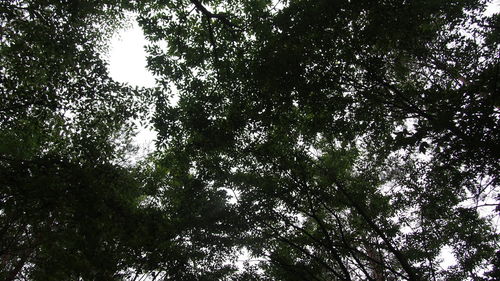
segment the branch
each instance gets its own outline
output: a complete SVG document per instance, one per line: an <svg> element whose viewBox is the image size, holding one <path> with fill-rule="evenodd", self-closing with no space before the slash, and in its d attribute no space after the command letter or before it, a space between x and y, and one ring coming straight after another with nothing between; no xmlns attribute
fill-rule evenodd
<svg viewBox="0 0 500 281"><path fill-rule="evenodd" d="M311 259L316 261L327 269L338 278L343 279L342 275L340 274L326 262L312 253L311 253L306 249L303 248L292 241L283 236L279 235L281 234L270 234L274 236L275 236L278 240L289 245L304 254ZM273 231L277 233L279 233L279 231L275 228L269 224L265 222L261 223Z"/></svg>
<svg viewBox="0 0 500 281"><path fill-rule="evenodd" d="M341 193L343 193L346 198L354 208L374 231L383 240L387 247L390 252L392 252L406 273L408 274L409 280L415 281L417 280L421 280L414 268L410 264L407 259L404 255L400 250L396 248L392 241L374 221L366 211L359 203L352 199L350 195L341 181L337 179L333 179L335 184L338 188Z"/></svg>
<svg viewBox="0 0 500 281"><path fill-rule="evenodd" d="M365 253L350 245L345 236L345 233L343 229L341 220L337 213L332 210L323 202L321 203L324 207L335 219L337 223L339 230L341 239L345 248L351 251L353 257L360 266L361 270L365 273L367 278L372 279L366 271L363 264L359 260L356 256L356 254L359 254L365 258L369 261L383 267L396 275L405 279L408 279L404 275L392 268L384 264L384 263L369 256Z"/></svg>
<svg viewBox="0 0 500 281"><path fill-rule="evenodd" d="M302 278L302 280L307 280L306 276L301 272L299 271L295 265L289 264L282 260L282 259L275 257L269 257L269 260L270 262L275 264L280 267L284 268L286 267L291 269L289 270L295 273L295 274L299 274ZM309 274L309 276L315 279L316 280L324 281L325 280L324 278L320 278L317 276L312 272L306 268L302 268Z"/></svg>
<svg viewBox="0 0 500 281"><path fill-rule="evenodd" d="M205 16L210 19L216 19L222 22L223 24L235 29L239 29L241 28L237 25L233 23L228 19L227 15L219 13L214 13L210 11L204 6L203 6L199 0L190 0L194 5L197 10L199 11Z"/></svg>
<svg viewBox="0 0 500 281"><path fill-rule="evenodd" d="M284 171L298 186L299 190L305 193L309 204L310 212L303 209L297 204L290 202L298 211L302 212L316 221L324 235L328 245L324 245L329 250L332 254L333 259L336 261L345 277L345 280L352 281L348 268L344 264L340 257L340 254L335 247L330 234L327 228L321 219L318 217L311 198L310 189L307 185L298 179L290 172ZM318 241L306 231L299 227L292 224L291 225L297 228L304 233L314 241ZM319 244L323 245L323 243Z"/></svg>

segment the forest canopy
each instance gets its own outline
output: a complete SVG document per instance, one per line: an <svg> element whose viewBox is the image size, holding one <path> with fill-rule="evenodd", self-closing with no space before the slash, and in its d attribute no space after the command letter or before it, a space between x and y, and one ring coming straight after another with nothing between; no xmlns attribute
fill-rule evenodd
<svg viewBox="0 0 500 281"><path fill-rule="evenodd" d="M83 0L11 0L0 2L0 280L386 280L499 280L500 274L498 219L500 215L500 13L486 14L487 0L352 1L348 0L159 0L155 1ZM133 15L147 37L148 69L156 76L155 88L134 87L116 81L108 74L106 55L110 36L127 23L127 15ZM153 152L139 161L130 160L135 151L132 142L138 120L158 133Z"/></svg>

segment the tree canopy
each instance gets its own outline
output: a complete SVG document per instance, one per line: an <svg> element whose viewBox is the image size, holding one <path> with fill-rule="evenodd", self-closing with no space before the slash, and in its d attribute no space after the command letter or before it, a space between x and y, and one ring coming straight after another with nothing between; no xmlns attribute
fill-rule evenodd
<svg viewBox="0 0 500 281"><path fill-rule="evenodd" d="M0 94L0 278L9 280L305 280L497 280L500 273L498 230L500 119L500 14L485 15L486 0L446 1L427 0L411 1L214 0L142 1L16 1L0 3ZM109 76L103 56L110 36L124 23L124 14L133 12L148 40L148 68L156 76L157 88L135 88L116 82ZM136 118L152 124L158 135L153 154L134 164L128 159ZM144 117L154 102L153 119Z"/></svg>

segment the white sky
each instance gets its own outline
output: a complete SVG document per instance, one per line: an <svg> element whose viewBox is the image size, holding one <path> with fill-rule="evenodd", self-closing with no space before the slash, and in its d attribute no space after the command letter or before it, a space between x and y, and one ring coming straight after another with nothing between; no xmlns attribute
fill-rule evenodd
<svg viewBox="0 0 500 281"><path fill-rule="evenodd" d="M131 27L122 30L112 38L110 46L109 61L109 70L111 77L120 82L127 83L134 86L139 86L150 87L154 86L155 81L151 73L146 68L146 54L144 47L147 42L141 29L138 25L136 21L131 21Z"/></svg>
<svg viewBox="0 0 500 281"><path fill-rule="evenodd" d="M141 29L135 20L133 20L130 27L119 31L111 40L109 52L109 64L108 69L112 78L119 82L126 83L132 86L147 87L151 87L155 86L155 80L153 76L146 68L146 52L144 48L147 42ZM134 139L134 144L139 147L138 154L132 159L139 160L148 153L153 151L154 147L154 141L156 138L156 132L143 127L138 127L137 135Z"/></svg>
<svg viewBox="0 0 500 281"><path fill-rule="evenodd" d="M499 12L500 8L500 0L495 0L491 1L487 8L485 12L485 14L489 16L495 13Z"/></svg>

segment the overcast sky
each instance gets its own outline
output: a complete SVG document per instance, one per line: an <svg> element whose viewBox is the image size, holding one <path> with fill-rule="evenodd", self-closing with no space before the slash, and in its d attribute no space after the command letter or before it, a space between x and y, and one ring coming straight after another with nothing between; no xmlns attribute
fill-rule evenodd
<svg viewBox="0 0 500 281"><path fill-rule="evenodd" d="M133 21L131 27L121 30L112 38L109 56L109 68L110 74L115 80L137 86L142 86L149 87L154 86L154 77L146 70L146 53L144 49L146 42L142 31L138 25L137 22Z"/></svg>
<svg viewBox="0 0 500 281"><path fill-rule="evenodd" d="M112 38L109 51L109 64L108 68L111 76L115 80L123 83L127 83L132 86L136 86L151 87L155 85L155 81L152 75L146 68L146 53L144 49L146 42L142 31L136 22L132 21L130 27L119 31L116 35ZM149 152L153 151L156 133L143 127L139 127L137 135L133 142L140 147L139 154L132 158L137 160Z"/></svg>

